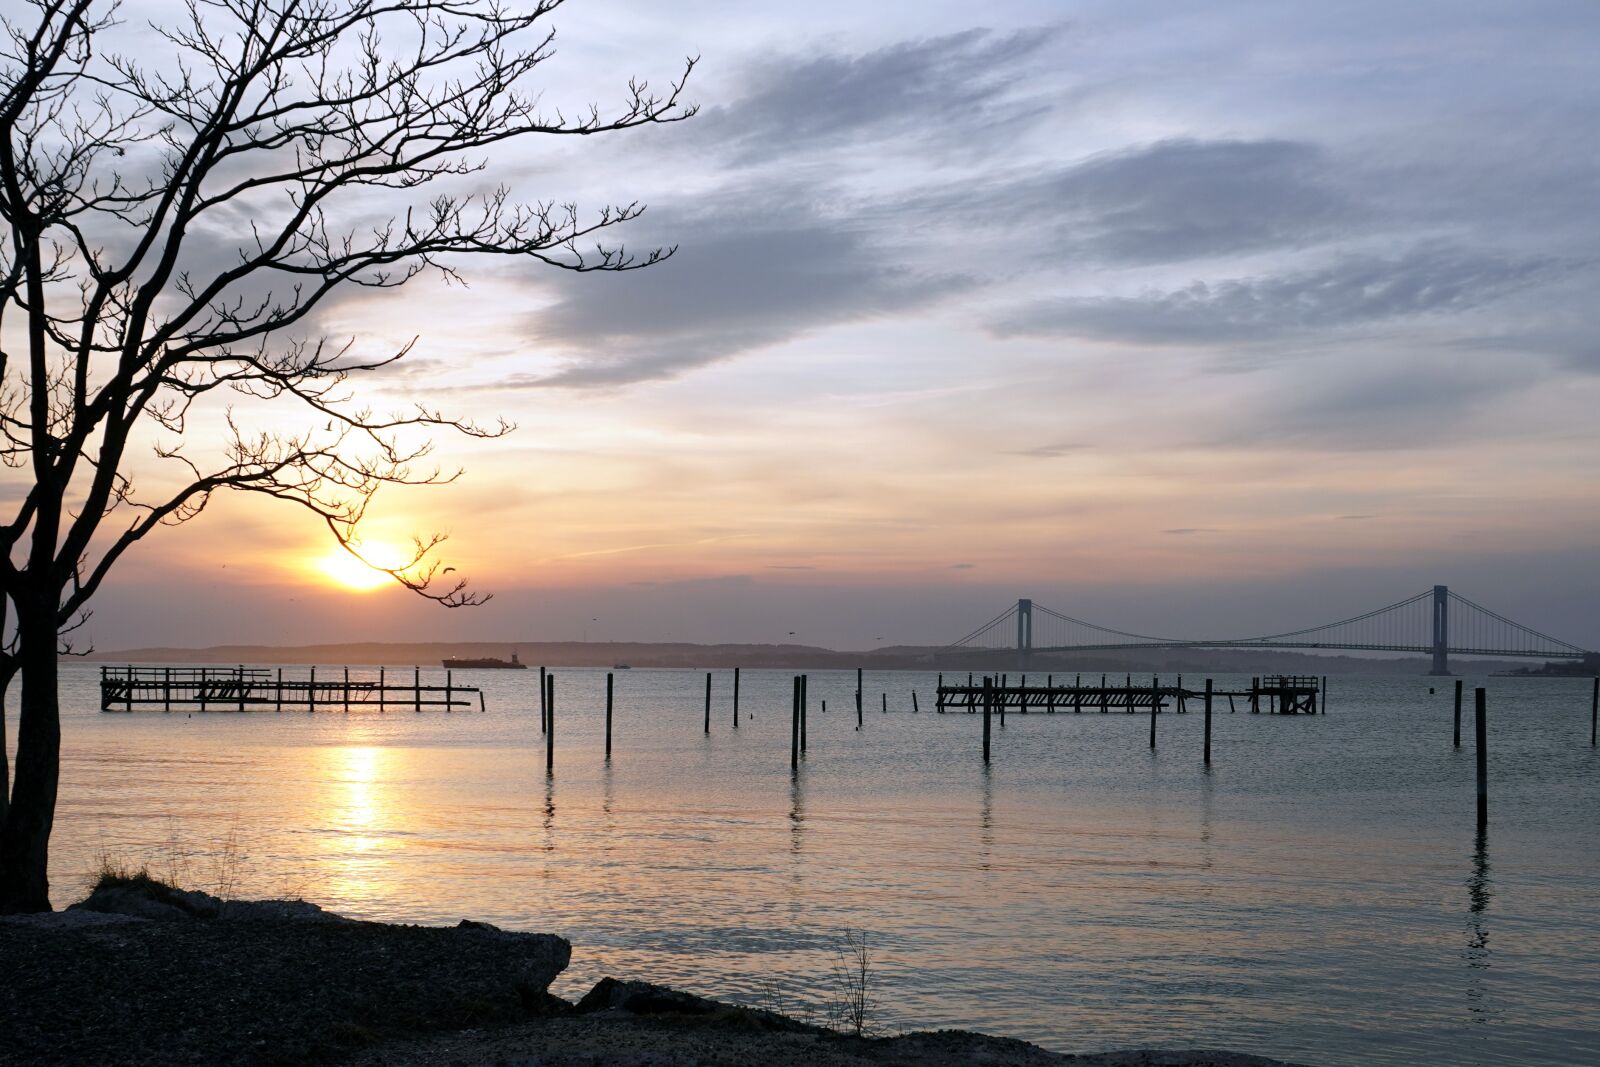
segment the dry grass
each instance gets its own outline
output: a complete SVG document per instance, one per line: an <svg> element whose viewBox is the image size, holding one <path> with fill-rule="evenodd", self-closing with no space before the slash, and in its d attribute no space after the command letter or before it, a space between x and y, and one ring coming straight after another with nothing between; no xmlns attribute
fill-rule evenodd
<svg viewBox="0 0 1600 1067"><path fill-rule="evenodd" d="M166 840L135 861L102 848L85 879L86 888L91 892L98 888L137 885L169 890L182 889L203 891L223 899L234 899L245 884L248 861L236 823L212 849L196 849L186 844L177 832L175 821L169 818ZM303 892L303 882L292 883L285 878L281 899L298 898Z"/></svg>

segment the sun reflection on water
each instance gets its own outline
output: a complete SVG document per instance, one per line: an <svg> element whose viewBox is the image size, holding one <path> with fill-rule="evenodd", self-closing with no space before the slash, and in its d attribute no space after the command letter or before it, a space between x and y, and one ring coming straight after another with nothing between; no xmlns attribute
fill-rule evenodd
<svg viewBox="0 0 1600 1067"><path fill-rule="evenodd" d="M398 822L402 817L392 791L404 750L365 745L332 747L314 750L318 771L316 780L326 784L308 825L321 827L324 838L323 889L331 897L347 901L382 899L388 891L391 853L400 847Z"/></svg>

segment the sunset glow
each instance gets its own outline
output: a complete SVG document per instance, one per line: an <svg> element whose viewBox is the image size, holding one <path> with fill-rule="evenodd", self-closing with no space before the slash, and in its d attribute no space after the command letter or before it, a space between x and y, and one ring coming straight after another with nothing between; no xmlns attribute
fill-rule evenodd
<svg viewBox="0 0 1600 1067"><path fill-rule="evenodd" d="M313 559L313 570L323 579L339 588L353 592L369 592L393 585L396 581L388 571L380 568L397 568L409 562L408 554L395 546L378 543L365 543L357 546L362 558L342 548L335 548Z"/></svg>

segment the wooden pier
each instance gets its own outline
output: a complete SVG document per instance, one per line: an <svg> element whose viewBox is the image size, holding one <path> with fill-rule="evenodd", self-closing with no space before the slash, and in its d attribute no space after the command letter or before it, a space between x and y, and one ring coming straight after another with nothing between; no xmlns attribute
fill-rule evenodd
<svg viewBox="0 0 1600 1067"><path fill-rule="evenodd" d="M1204 698L1205 690L1189 690L1180 684L1164 686L1157 680L1142 686L1129 680L1121 685L1107 685L1102 678L1101 684L1042 685L1038 686L995 684L939 685L936 697L936 711L963 710L970 714L983 711L986 696L993 710L1042 711L1048 714L1121 711L1127 714L1173 709L1177 714L1187 713L1190 698ZM1319 713L1326 681L1314 676L1280 676L1253 677L1250 688L1232 691L1212 689L1213 698L1227 698L1230 711L1236 711L1235 698L1242 698L1250 712L1291 715Z"/></svg>
<svg viewBox="0 0 1600 1067"><path fill-rule="evenodd" d="M351 680L349 668L338 668L318 679L315 666L305 678L285 678L282 669L251 668L102 666L100 684L102 712L139 710L228 712L301 710L334 712L408 710L419 712L426 710L485 709L482 691L475 687L455 685L449 670L444 685L423 685L419 667L392 679L386 668L379 668L377 678Z"/></svg>

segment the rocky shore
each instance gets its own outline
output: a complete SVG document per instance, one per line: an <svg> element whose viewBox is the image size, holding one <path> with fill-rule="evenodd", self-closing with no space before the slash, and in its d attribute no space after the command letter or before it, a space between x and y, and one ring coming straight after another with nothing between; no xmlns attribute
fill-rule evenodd
<svg viewBox="0 0 1600 1067"><path fill-rule="evenodd" d="M375 1067L421 1064L551 1067L742 1065L983 1064L992 1067L1067 1065L1106 1067L1274 1067L1278 1061L1220 1051L1135 1051L1067 1057L1018 1041L950 1030L876 1039L851 1037L764 1011L725 1004L642 982L603 979L575 1005L548 994L549 984L570 962L570 943L557 936L503 931L478 922L435 928L351 921L301 902L236 902L150 883L107 885L63 913L0 919L0 954L7 977L0 985L0 1064L346 1064Z"/></svg>

